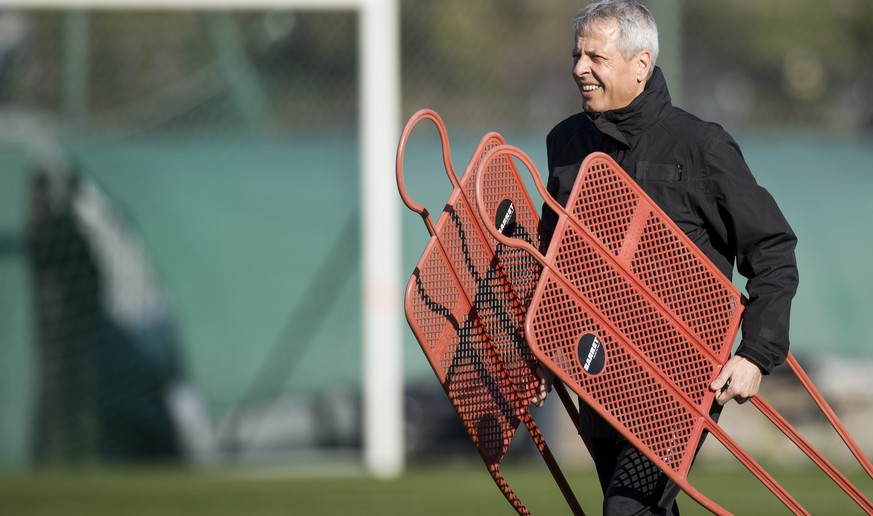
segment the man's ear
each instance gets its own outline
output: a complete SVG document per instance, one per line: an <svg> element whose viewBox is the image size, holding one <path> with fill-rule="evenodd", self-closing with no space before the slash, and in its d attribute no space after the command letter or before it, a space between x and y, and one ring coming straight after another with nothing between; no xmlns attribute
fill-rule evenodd
<svg viewBox="0 0 873 516"><path fill-rule="evenodd" d="M652 64L651 61L651 53L647 50L643 50L637 54L636 58L635 58L637 66L637 82L640 83L647 81L649 77L649 71Z"/></svg>

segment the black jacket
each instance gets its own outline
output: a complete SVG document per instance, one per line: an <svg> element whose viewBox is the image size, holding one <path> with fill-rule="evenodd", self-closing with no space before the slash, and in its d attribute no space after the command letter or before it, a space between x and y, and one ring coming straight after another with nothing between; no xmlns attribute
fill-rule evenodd
<svg viewBox="0 0 873 516"><path fill-rule="evenodd" d="M557 201L565 205L582 161L590 152L601 151L613 157L621 166L727 277L731 277L735 262L739 272L748 279L746 290L749 297L742 324L742 340L737 352L760 366L765 374L784 361L789 347L789 325L790 305L799 281L794 252L796 237L771 195L754 180L737 144L721 126L704 121L672 105L662 71L656 68L645 89L628 107L595 115L579 113L559 123L547 136L548 190ZM543 240L548 244L557 222L556 214L544 204L542 220Z"/></svg>

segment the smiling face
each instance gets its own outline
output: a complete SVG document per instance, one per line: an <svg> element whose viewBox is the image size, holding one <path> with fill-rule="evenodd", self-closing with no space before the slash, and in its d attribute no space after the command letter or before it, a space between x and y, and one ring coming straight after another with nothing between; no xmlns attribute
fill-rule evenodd
<svg viewBox="0 0 873 516"><path fill-rule="evenodd" d="M599 113L625 107L644 90L651 61L650 53L644 50L638 53L629 60L625 60L620 50L618 23L614 20L608 19L594 22L587 31L577 36L573 53L573 67L572 74L581 93L584 111L591 113Z"/></svg>

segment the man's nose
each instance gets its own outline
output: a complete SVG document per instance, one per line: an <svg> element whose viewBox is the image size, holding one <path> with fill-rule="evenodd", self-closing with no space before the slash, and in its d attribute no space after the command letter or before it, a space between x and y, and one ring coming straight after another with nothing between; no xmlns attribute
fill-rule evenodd
<svg viewBox="0 0 873 516"><path fill-rule="evenodd" d="M590 72L590 60L586 56L582 56L575 61L572 72L573 72L573 75L579 77L585 73Z"/></svg>

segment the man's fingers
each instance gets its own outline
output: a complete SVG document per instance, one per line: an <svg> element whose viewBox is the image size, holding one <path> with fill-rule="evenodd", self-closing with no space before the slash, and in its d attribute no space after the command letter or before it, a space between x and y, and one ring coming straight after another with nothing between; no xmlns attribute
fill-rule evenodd
<svg viewBox="0 0 873 516"><path fill-rule="evenodd" d="M542 406L551 389L551 373L541 365L539 365L536 370L536 374L537 378L535 387L535 394L531 399L531 403L538 407Z"/></svg>
<svg viewBox="0 0 873 516"><path fill-rule="evenodd" d="M716 398L719 405L724 405L733 398L736 394L735 387L734 389L729 381L719 388L717 398Z"/></svg>
<svg viewBox="0 0 873 516"><path fill-rule="evenodd" d="M726 364L710 385L710 389L718 393L716 400L721 405L726 404L729 400L734 399L740 404L745 403L757 394L760 386L762 373L759 367L744 357L735 355Z"/></svg>
<svg viewBox="0 0 873 516"><path fill-rule="evenodd" d="M544 402L548 395L547 388L545 384L540 384L538 388L538 393L533 399L536 406L542 406Z"/></svg>
<svg viewBox="0 0 873 516"><path fill-rule="evenodd" d="M536 374L540 381L541 385L545 386L544 388L549 392L551 391L553 376L551 372L541 364L537 366Z"/></svg>
<svg viewBox="0 0 873 516"><path fill-rule="evenodd" d="M531 398L530 402L536 406L541 407L548 395L548 393L551 389L551 381L550 383L547 373L546 375L540 366L537 371L537 375L539 378L534 388L535 390L534 396Z"/></svg>
<svg viewBox="0 0 873 516"><path fill-rule="evenodd" d="M756 394L749 386L741 382L733 382L729 380L720 389L717 398L717 402L722 406L732 399L733 399L739 404L743 404Z"/></svg>
<svg viewBox="0 0 873 516"><path fill-rule="evenodd" d="M727 384L730 377L730 371L726 365L712 383L710 385L710 390L717 391L723 388Z"/></svg>

